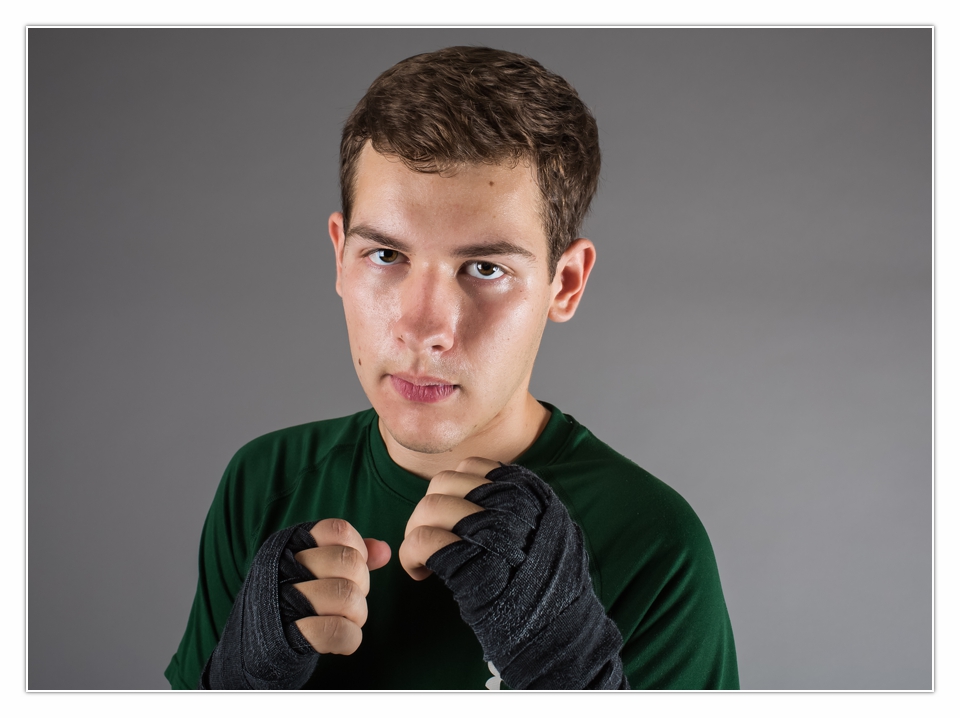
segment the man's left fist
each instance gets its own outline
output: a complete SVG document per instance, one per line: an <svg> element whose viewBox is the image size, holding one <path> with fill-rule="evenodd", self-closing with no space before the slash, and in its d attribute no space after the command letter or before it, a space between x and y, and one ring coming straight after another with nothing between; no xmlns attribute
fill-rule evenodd
<svg viewBox="0 0 960 718"><path fill-rule="evenodd" d="M416 507L407 523L404 540L399 549L399 559L402 566L412 578L419 581L428 577L433 572L426 568L426 562L435 552L461 539L451 531L455 525L466 516L485 509L463 498L477 487L491 482L484 476L502 465L498 462L478 457L471 457L461 462L454 471L444 471L431 478L427 493Z"/></svg>

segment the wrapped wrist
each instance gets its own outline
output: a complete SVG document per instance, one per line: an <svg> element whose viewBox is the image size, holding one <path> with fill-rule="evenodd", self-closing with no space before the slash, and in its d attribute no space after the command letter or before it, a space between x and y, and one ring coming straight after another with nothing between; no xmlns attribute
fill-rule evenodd
<svg viewBox="0 0 960 718"><path fill-rule="evenodd" d="M553 490L537 476L523 467L512 465L498 468L486 475L493 482L474 489L464 498L486 509L463 518L452 530L462 539L433 554L426 563L452 591L465 621L471 626L483 648L485 659L491 661L511 688L571 689L592 688L627 688L619 657L622 638L593 591L582 535Z"/></svg>

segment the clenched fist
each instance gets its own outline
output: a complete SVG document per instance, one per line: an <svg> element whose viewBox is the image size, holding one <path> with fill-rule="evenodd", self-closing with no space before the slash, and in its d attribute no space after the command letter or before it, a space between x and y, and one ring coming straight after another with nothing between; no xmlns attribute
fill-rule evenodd
<svg viewBox="0 0 960 718"><path fill-rule="evenodd" d="M359 647L362 637L361 628L367 617L366 596L369 590L369 571L385 565L390 557L389 545L379 540L363 539L349 523L341 519L326 519L313 524L307 523L286 528L268 537L255 556L226 623L219 642L202 673L199 688L204 689L294 689L302 687L312 675L319 653L351 654Z"/></svg>
<svg viewBox="0 0 960 718"><path fill-rule="evenodd" d="M444 471L431 478L427 493L416 507L407 523L404 540L399 549L399 556L402 567L416 580L423 580L432 573L426 566L427 559L437 551L460 539L451 529L464 517L483 510L483 508L463 498L474 489L491 482L484 476L494 469L500 467L500 463L485 458L471 457L461 462L454 471Z"/></svg>
<svg viewBox="0 0 960 718"><path fill-rule="evenodd" d="M351 654L359 647L362 637L361 629L367 618L366 598L370 587L369 572L385 565L391 556L391 550L385 542L374 539L363 539L353 526L343 519L326 519L315 524L309 532L317 547L296 552L294 559L307 569L314 579L292 584L308 601L316 615L301 618L294 623L317 653Z"/></svg>

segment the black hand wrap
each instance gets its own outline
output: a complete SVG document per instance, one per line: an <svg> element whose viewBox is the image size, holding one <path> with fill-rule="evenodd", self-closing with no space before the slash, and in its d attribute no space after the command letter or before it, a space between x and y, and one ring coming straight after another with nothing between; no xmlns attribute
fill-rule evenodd
<svg viewBox="0 0 960 718"><path fill-rule="evenodd" d="M293 584L313 580L314 576L293 557L297 552L318 546L309 531L314 523L304 523L284 529L270 536L256 554L224 628L220 641L201 674L199 689L252 689L269 690L298 689L306 683L315 668L318 655L296 626L295 621L303 617L316 615L309 601Z"/></svg>
<svg viewBox="0 0 960 718"><path fill-rule="evenodd" d="M485 659L492 662L509 688L517 689L628 689L619 654L623 639L593 591L581 532L551 488L531 471L516 465L503 465L486 475L492 481L473 490L464 498L486 509L463 518L452 529L462 539L434 553L426 563L453 592L462 616L480 640Z"/></svg>

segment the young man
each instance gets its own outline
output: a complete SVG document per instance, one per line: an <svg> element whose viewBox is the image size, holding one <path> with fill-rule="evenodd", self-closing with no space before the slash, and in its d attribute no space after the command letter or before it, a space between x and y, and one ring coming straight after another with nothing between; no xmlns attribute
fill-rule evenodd
<svg viewBox="0 0 960 718"><path fill-rule="evenodd" d="M277 431L246 444L230 462L209 512L201 541L198 589L184 638L166 673L174 688L480 689L484 688L738 688L733 638L710 543L695 513L676 492L603 444L573 418L528 393L531 372L546 321L567 322L577 309L596 257L593 243L577 235L599 180L600 156L596 123L571 86L527 57L485 48L456 47L407 59L378 77L347 121L341 144L342 209L328 220L354 365L373 410Z"/></svg>

